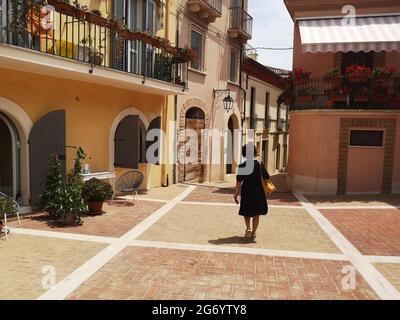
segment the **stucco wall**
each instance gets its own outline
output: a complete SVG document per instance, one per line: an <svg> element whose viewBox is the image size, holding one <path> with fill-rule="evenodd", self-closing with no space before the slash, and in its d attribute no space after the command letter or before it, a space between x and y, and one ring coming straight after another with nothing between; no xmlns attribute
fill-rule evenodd
<svg viewBox="0 0 400 320"><path fill-rule="evenodd" d="M0 90L0 96L8 99L20 106L28 115L33 123L50 111L61 109L66 109L66 140L67 146L81 146L90 158L84 161L90 165L91 172L107 171L111 169L113 165L110 161L110 153L115 152L110 146L110 131L115 118L124 110L132 107L142 114L149 123L155 116L160 116L165 102L165 97L161 96L136 92L98 85L43 76L1 69ZM150 186L158 186L162 184L161 167L152 170ZM67 148L67 170L72 167L75 149ZM28 190L30 186L22 187L23 190ZM26 168L26 163L21 165Z"/></svg>
<svg viewBox="0 0 400 320"><path fill-rule="evenodd" d="M342 118L383 119L397 119L397 124L393 178L393 191L397 191L400 180L400 136L399 131L400 113L395 111L366 112L328 110L312 111L297 111L291 113L289 156L289 178L294 191L322 194L335 194L337 190L340 122ZM369 148L349 148L348 163L348 192L369 192L376 191L377 185L382 185L382 164L378 161L382 160L382 151L377 150L373 151ZM365 179L364 175L367 171L371 175Z"/></svg>

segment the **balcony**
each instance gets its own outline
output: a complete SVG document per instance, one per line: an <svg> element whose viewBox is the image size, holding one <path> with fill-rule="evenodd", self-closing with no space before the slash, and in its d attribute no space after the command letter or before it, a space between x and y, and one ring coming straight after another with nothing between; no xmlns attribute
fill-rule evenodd
<svg viewBox="0 0 400 320"><path fill-rule="evenodd" d="M189 0L188 3L188 7L189 11L197 14L199 18L205 20L209 23L215 22L217 18L221 17L222 13L222 0Z"/></svg>
<svg viewBox="0 0 400 320"><path fill-rule="evenodd" d="M230 23L228 31L229 37L237 39L242 42L246 42L252 38L252 33L253 19L243 8L239 7L230 8Z"/></svg>
<svg viewBox="0 0 400 320"><path fill-rule="evenodd" d="M132 32L116 20L108 19L87 11L78 6L72 5L56 0L48 0L49 8L41 4L36 8L28 8L26 2L16 9L12 0L4 1L2 27L0 31L0 66L17 70L38 73L71 79L108 84L113 86L160 94L178 94L185 90L187 83L187 68L189 60L186 50L172 47L167 40L159 38L140 32Z"/></svg>
<svg viewBox="0 0 400 320"><path fill-rule="evenodd" d="M371 79L364 82L352 82L344 76L339 78L330 80L319 78L312 78L307 80L302 83L291 83L279 99L283 103L289 105L291 111L298 110L325 109L342 109L375 110L400 110L400 78L396 77L384 81Z"/></svg>

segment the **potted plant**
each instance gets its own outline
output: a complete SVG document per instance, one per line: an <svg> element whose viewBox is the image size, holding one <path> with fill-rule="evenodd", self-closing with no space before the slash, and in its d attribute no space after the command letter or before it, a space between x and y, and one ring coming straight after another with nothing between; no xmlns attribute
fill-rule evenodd
<svg viewBox="0 0 400 320"><path fill-rule="evenodd" d="M294 68L292 72L289 73L289 79L296 85L306 84L308 83L310 79L311 73L306 71L302 68Z"/></svg>
<svg viewBox="0 0 400 320"><path fill-rule="evenodd" d="M371 76L372 70L368 67L356 65L354 65L349 67L345 70L345 74L350 82L353 83L364 83L368 81Z"/></svg>
<svg viewBox="0 0 400 320"><path fill-rule="evenodd" d="M372 76L375 82L386 82L390 81L390 80L395 73L396 71L394 68L390 67L379 67L375 69L374 69L372 73Z"/></svg>
<svg viewBox="0 0 400 320"><path fill-rule="evenodd" d="M94 178L84 182L82 190L82 195L88 205L89 211L91 213L98 213L102 212L103 202L112 198L113 192L112 186L108 183L104 181Z"/></svg>
<svg viewBox="0 0 400 320"><path fill-rule="evenodd" d="M2 233L3 231L3 223L2 220L6 214L12 214L16 212L16 209L15 204L12 198L7 196L5 197L0 198L0 233ZM8 231L6 230L4 230L4 232L6 232Z"/></svg>
<svg viewBox="0 0 400 320"><path fill-rule="evenodd" d="M103 61L104 55L100 51L94 50L90 50L89 57L89 61L95 65L101 66Z"/></svg>
<svg viewBox="0 0 400 320"><path fill-rule="evenodd" d="M58 219L65 225L81 224L81 215L87 211L87 207L82 197L82 179L80 174L81 172L81 160L85 158L85 154L81 148L78 148L73 168L64 180L61 171L61 163L57 156L58 155L52 155L49 161L49 166L46 178L45 192L41 196L41 202L42 208L48 211L50 217Z"/></svg>
<svg viewBox="0 0 400 320"><path fill-rule="evenodd" d="M196 62L198 61L198 57L196 52L195 52L190 48L186 46L183 48L177 48L176 57L176 62L181 63Z"/></svg>
<svg viewBox="0 0 400 320"><path fill-rule="evenodd" d="M341 76L341 72L340 68L335 67L335 68L328 70L325 74L323 78L324 81L330 83L335 86L337 86L341 84L342 80Z"/></svg>
<svg viewBox="0 0 400 320"><path fill-rule="evenodd" d="M314 101L317 95L317 93L315 89L310 87L306 87L299 90L298 89L296 100L299 103L306 103Z"/></svg>

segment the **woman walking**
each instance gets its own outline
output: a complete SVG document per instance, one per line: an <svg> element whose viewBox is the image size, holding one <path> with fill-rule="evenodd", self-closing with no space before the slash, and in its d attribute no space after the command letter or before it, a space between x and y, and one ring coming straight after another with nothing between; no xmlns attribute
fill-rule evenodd
<svg viewBox="0 0 400 320"><path fill-rule="evenodd" d="M261 177L268 180L270 176L261 163L254 158L258 155L257 149L253 144L249 144L242 147L242 153L243 157L246 157L246 161L240 165L238 170L236 188L234 196L235 201L238 203L237 199L240 193L241 197L239 215L243 216L245 221L246 229L245 237L255 240L260 216L268 214L268 206L265 194L261 181ZM254 152L249 152L252 148L254 148ZM251 218L252 220L252 229L251 226ZM252 169L249 172L248 168Z"/></svg>

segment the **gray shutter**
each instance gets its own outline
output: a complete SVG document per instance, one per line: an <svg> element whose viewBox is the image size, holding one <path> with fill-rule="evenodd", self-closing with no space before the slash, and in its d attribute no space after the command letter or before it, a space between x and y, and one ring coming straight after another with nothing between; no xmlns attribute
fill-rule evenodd
<svg viewBox="0 0 400 320"><path fill-rule="evenodd" d="M148 130L149 131L153 129L161 129L161 117L156 117L151 121L149 125ZM160 157L159 153L160 147L160 141L158 140L154 140L156 141L146 141L146 150L152 145L155 143L157 144L158 150L156 154L157 159L158 159L156 163L154 163L158 165L160 162Z"/></svg>
<svg viewBox="0 0 400 320"><path fill-rule="evenodd" d="M57 154L61 162L64 175L65 173L66 147L66 129L65 110L57 110L47 114L38 120L32 128L29 139L30 175L31 201L31 205L37 205L40 201L40 195L44 189L45 177L47 170L49 157L53 154Z"/></svg>
<svg viewBox="0 0 400 320"><path fill-rule="evenodd" d="M127 71L127 44L125 39L123 40L117 38L118 36L114 33L112 36L112 49L113 67L118 70ZM126 24L128 23L127 18L127 0L113 0L113 14L115 18L122 22Z"/></svg>
<svg viewBox="0 0 400 320"><path fill-rule="evenodd" d="M140 142L139 144L140 129L139 122L140 120L138 115L131 115L124 118L120 123L117 128L115 135L115 161L114 165L118 167L138 169L139 161L139 150Z"/></svg>
<svg viewBox="0 0 400 320"><path fill-rule="evenodd" d="M144 31L153 34L155 33L154 23L155 24L154 18L155 12L155 4L154 0L144 0L144 23L143 27ZM146 76L149 77L154 78L154 48L150 45L145 45L145 63L144 61Z"/></svg>

